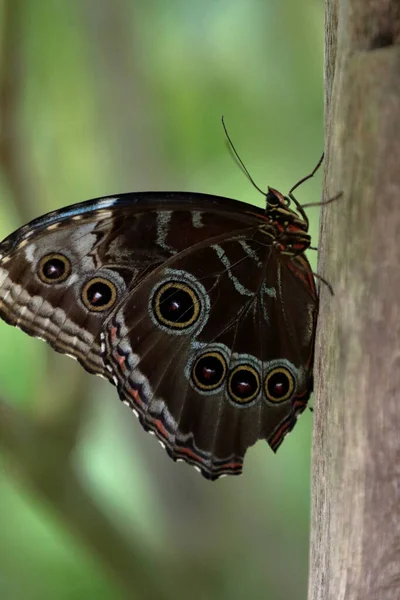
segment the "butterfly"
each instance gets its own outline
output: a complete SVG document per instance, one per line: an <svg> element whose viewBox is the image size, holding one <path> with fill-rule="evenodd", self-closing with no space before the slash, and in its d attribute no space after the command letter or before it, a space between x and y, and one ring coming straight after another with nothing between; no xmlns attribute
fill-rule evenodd
<svg viewBox="0 0 400 600"><path fill-rule="evenodd" d="M318 301L314 277L304 251L311 245L306 214L291 192L288 197L269 187L264 209L231 199L198 193L146 192L94 199L48 213L28 223L4 239L0 245L0 315L6 322L48 342L57 351L75 357L87 371L104 377L116 386L120 398L138 417L144 429L153 432L171 457L192 464L211 481L222 475L241 474L245 451L259 439L265 439L275 452L304 409L312 391L312 369Z"/></svg>

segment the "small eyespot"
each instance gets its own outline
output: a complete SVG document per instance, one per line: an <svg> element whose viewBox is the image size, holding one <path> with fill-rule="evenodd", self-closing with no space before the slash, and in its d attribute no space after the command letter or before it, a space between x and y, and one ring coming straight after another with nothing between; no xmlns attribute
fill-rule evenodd
<svg viewBox="0 0 400 600"><path fill-rule="evenodd" d="M240 364L232 370L229 376L228 385L228 393L230 398L235 404L248 405L256 399L260 390L260 376L253 366L246 364Z"/></svg>
<svg viewBox="0 0 400 600"><path fill-rule="evenodd" d="M225 359L220 352L212 351L214 352L206 352L197 359L192 370L192 380L197 388L198 388L202 391L209 391L216 390L221 385L225 378L227 370L227 367Z"/></svg>
<svg viewBox="0 0 400 600"><path fill-rule="evenodd" d="M71 272L71 263L67 257L58 253L52 253L41 258L39 262L37 272L40 279L47 284L58 284L66 280Z"/></svg>
<svg viewBox="0 0 400 600"><path fill-rule="evenodd" d="M280 403L286 401L292 396L295 389L295 380L293 375L290 370L284 367L276 367L266 376L265 383L265 393L268 400L274 403Z"/></svg>
<svg viewBox="0 0 400 600"><path fill-rule="evenodd" d="M193 325L199 319L201 306L197 293L188 284L177 281L171 281L160 286L154 293L152 303L152 307L155 319L162 325L172 329L178 329L183 330Z"/></svg>
<svg viewBox="0 0 400 600"><path fill-rule="evenodd" d="M102 277L95 277L88 281L83 287L81 296L84 304L89 311L101 312L107 310L113 306L117 299L117 289L114 283Z"/></svg>

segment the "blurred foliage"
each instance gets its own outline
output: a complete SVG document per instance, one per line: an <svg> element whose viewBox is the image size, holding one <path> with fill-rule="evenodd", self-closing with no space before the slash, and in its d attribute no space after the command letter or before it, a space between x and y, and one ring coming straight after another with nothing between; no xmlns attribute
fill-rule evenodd
<svg viewBox="0 0 400 600"><path fill-rule="evenodd" d="M264 199L251 185L230 156L220 121L222 113L239 153L260 187L274 186L284 192L314 167L323 149L322 63L323 3L318 0L201 0L68 0L3 0L1 8L1 125L0 234L5 235L28 220L49 210L89 198L127 191L172 189L208 192L263 205ZM312 417L307 410L276 456L261 441L247 453L243 476L209 483L184 463L174 464L117 399L115 390L107 383L85 373L78 364L47 349L44 344L0 322L0 397L49 432L54 445L42 446L42 435L20 434L18 456L2 452L0 486L0 597L6 600L77 600L158 597L191 598L288 600L306 598L309 524L309 469ZM20 455L25 447L33 455L37 446L36 469L51 456L54 462L44 489L30 481ZM297 191L302 203L319 200L320 174ZM317 241L318 209L309 209L313 242ZM82 486L88 502L76 498L74 485ZM137 564L137 548L143 549L142 563Z"/></svg>

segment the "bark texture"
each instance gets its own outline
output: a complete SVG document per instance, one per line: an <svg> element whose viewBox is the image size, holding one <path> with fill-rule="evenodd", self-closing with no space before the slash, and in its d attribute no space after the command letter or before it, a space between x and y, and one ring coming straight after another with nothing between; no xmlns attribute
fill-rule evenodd
<svg viewBox="0 0 400 600"><path fill-rule="evenodd" d="M315 369L316 382L312 477L313 483L309 600L398 600L400 596L400 197L400 1L393 0L326 0L326 156L325 199L343 191L340 200L325 207L322 215L319 271L332 284L335 294L333 299L322 285Z"/></svg>

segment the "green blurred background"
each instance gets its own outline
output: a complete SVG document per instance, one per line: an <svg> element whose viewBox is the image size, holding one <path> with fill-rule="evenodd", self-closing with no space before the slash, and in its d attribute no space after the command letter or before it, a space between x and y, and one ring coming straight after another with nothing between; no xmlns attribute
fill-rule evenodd
<svg viewBox="0 0 400 600"><path fill-rule="evenodd" d="M236 198L263 206L264 200L243 175L229 154L220 121L222 113L239 153L260 187L274 186L284 192L313 168L323 150L323 1L315 0L5 0L1 4L0 111L1 127L0 232L2 237L28 220L47 211L93 197L139 190L191 190ZM108 383L85 373L77 363L48 349L44 344L0 322L0 397L14 410L12 424L0 433L0 596L1 600L167 598L303 600L307 592L309 517L309 478L312 414L306 411L275 457L263 441L248 451L243 475L210 483L185 464L172 462L153 437L144 432ZM301 203L320 200L320 174L297 191ZM308 209L314 244L318 233L318 209Z"/></svg>

